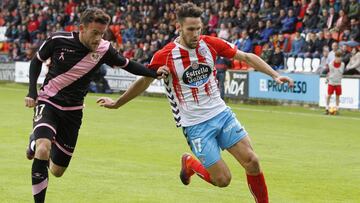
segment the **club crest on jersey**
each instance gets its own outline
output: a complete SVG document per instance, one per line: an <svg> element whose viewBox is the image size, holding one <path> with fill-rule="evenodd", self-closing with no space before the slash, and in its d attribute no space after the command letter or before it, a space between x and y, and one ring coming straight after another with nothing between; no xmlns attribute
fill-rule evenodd
<svg viewBox="0 0 360 203"><path fill-rule="evenodd" d="M211 68L207 64L197 63L193 63L187 68L186 68L183 74L182 79L185 84L191 87L198 87L204 84L208 81L210 76L212 72Z"/></svg>
<svg viewBox="0 0 360 203"><path fill-rule="evenodd" d="M191 66L193 69L197 69L199 66L199 64L197 63L192 63Z"/></svg>
<svg viewBox="0 0 360 203"><path fill-rule="evenodd" d="M94 62L98 62L100 59L100 54L99 54L96 52L92 52L90 55L90 57Z"/></svg>

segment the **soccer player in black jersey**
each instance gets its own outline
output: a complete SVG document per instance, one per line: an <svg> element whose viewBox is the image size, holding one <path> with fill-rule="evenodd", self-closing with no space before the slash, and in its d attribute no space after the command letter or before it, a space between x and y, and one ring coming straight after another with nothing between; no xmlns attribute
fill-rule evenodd
<svg viewBox="0 0 360 203"><path fill-rule="evenodd" d="M120 67L133 74L151 77L161 79L168 71L164 68L154 71L146 68L142 65L127 59L122 56L111 46L110 42L102 39L102 37L110 21L110 16L100 9L96 8L88 8L82 14L80 19L79 32L57 32L51 35L42 45L36 55L31 61L29 75L30 80L29 87L29 92L25 99L25 103L26 107L34 108L33 131L27 151L27 158L33 159L32 170L32 191L35 202L44 202L48 181L48 168L53 175L57 177L62 176L68 166L74 151L82 118L82 112L84 97L86 96L91 77L102 64L106 64L113 67ZM36 84L41 71L42 63L48 59L52 60L51 61L47 75L43 84L38 94Z"/></svg>

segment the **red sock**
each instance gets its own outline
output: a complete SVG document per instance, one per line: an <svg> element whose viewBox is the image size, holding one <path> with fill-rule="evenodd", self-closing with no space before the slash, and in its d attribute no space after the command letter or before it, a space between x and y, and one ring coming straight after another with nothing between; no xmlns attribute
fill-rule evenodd
<svg viewBox="0 0 360 203"><path fill-rule="evenodd" d="M206 169L199 161L192 157L187 160L190 168L192 169L193 173L196 173L199 177L208 182L212 184L209 172Z"/></svg>
<svg viewBox="0 0 360 203"><path fill-rule="evenodd" d="M247 173L247 179L249 188L256 201L256 203L268 203L268 195L267 188L264 177L263 173L261 173L255 176L249 175Z"/></svg>

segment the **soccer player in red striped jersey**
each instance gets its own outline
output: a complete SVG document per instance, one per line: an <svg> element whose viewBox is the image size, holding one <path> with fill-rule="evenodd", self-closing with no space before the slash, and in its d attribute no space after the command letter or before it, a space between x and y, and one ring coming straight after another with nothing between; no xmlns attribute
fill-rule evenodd
<svg viewBox="0 0 360 203"><path fill-rule="evenodd" d="M168 44L156 53L148 67L156 70L161 67L165 66L169 68L170 75L164 80L167 94L177 127L182 127L186 139L197 159L187 153L183 155L181 161L182 165L180 173L180 178L183 184L188 185L193 174L197 175L211 184L220 187L225 187L229 185L231 178L230 171L220 154L220 149L229 151L245 170L249 187L256 201L260 203L268 202L268 193L263 173L260 167L259 160L252 148L249 136L234 114L221 98L216 79L215 61L217 56L242 60L257 70L267 74L280 84L286 82L293 86L292 79L280 75L261 59L252 53L247 53L237 50L235 46L219 38L201 35L202 24L201 19L202 10L192 3L187 3L180 6L177 11L178 28L180 32L180 36ZM153 78L143 77L133 83L127 91L115 101L107 97L102 97L97 100L100 106L115 109L123 105L147 89Z"/></svg>

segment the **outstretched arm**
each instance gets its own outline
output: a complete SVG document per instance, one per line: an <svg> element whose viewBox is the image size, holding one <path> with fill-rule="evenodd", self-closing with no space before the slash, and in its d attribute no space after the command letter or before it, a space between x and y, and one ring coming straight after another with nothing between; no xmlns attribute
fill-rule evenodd
<svg viewBox="0 0 360 203"><path fill-rule="evenodd" d="M150 69L147 68L143 65L134 61L128 61L130 62L126 65L128 66L123 67L123 69L133 74L143 76L155 78L160 79L165 78L165 77L168 73L166 69L160 69L160 67L157 71Z"/></svg>
<svg viewBox="0 0 360 203"><path fill-rule="evenodd" d="M286 76L282 76L277 72L270 67L266 62L256 55L252 53L246 53L239 50L238 49L234 57L235 60L239 60L244 61L249 65L254 68L258 71L262 72L270 76L279 84L281 84L285 82L289 83L289 85L291 88L294 84L293 80L290 78Z"/></svg>
<svg viewBox="0 0 360 203"><path fill-rule="evenodd" d="M106 108L112 109L116 109L120 107L136 97L147 89L151 83L154 79L149 77L141 77L141 78L135 81L124 94L123 94L115 101L108 97L100 97L97 101L98 104Z"/></svg>
<svg viewBox="0 0 360 203"><path fill-rule="evenodd" d="M111 63L107 65L118 67L119 67L135 75L137 75L155 78L160 79L165 78L168 73L167 70L168 69L160 68L156 70L150 69L139 63L128 59L124 57L117 53L111 59Z"/></svg>
<svg viewBox="0 0 360 203"><path fill-rule="evenodd" d="M37 97L38 96L37 91L37 81L41 71L42 63L37 57L34 57L31 62L30 64L29 73L29 90L27 95L25 98L25 106L31 108L35 106Z"/></svg>

